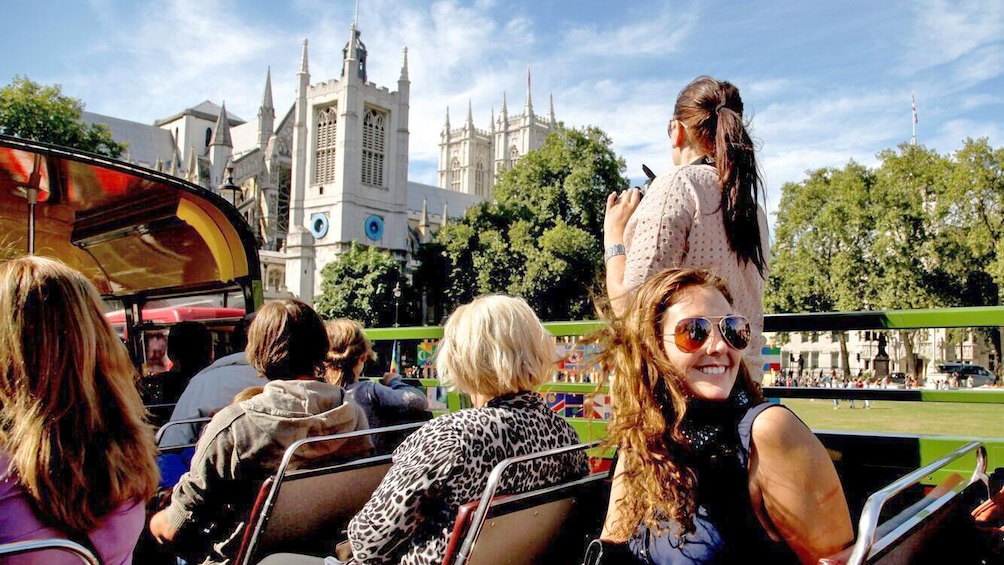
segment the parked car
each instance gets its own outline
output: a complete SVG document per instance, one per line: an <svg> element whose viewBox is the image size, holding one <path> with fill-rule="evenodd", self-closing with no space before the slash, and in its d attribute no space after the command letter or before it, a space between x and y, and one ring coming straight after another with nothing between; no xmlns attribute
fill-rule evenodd
<svg viewBox="0 0 1004 565"><path fill-rule="evenodd" d="M944 362L935 364L933 372L928 372L926 388L944 388L951 385L950 381L953 373L958 373L959 377L957 386L964 389L967 385L967 380L972 377L973 387L979 387L994 384L997 380L996 376L981 365L969 363L951 362Z"/></svg>
<svg viewBox="0 0 1004 565"><path fill-rule="evenodd" d="M893 372L889 374L888 380L890 387L901 388L905 387L906 380L907 376L905 372Z"/></svg>

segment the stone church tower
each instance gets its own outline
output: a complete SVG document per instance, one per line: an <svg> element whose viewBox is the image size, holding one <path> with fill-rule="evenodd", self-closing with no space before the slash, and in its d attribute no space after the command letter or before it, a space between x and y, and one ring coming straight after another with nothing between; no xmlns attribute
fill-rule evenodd
<svg viewBox="0 0 1004 565"><path fill-rule="evenodd" d="M500 115L496 118L493 113L488 130L475 129L470 103L464 125L452 130L448 108L444 128L441 134L439 168L439 187L490 199L497 177L510 168L525 154L542 146L545 138L556 128L552 96L546 118L534 114L531 96L530 75L528 70L526 99L522 114L509 116L504 92Z"/></svg>
<svg viewBox="0 0 1004 565"><path fill-rule="evenodd" d="M341 78L310 85L307 44L304 40L294 111L289 233L287 242L286 287L303 300L311 302L320 289L320 267L335 260L353 242L387 250L403 261L408 250L407 183L409 131L408 127L410 88L406 49L396 92L367 82L366 67L367 52L354 23L344 51Z"/></svg>

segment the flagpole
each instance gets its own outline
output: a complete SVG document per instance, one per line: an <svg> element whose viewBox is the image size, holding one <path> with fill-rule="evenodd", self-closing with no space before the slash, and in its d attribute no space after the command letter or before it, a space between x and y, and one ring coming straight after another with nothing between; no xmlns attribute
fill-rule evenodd
<svg viewBox="0 0 1004 565"><path fill-rule="evenodd" d="M911 94L912 112L912 132L911 145L916 146L916 130L918 121L918 117L915 99L915 95Z"/></svg>

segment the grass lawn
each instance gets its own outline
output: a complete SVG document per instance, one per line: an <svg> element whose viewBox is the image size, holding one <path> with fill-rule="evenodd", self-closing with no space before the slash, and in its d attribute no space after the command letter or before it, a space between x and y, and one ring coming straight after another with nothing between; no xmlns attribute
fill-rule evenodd
<svg viewBox="0 0 1004 565"><path fill-rule="evenodd" d="M841 400L839 409L834 409L832 400L785 399L781 402L794 411L812 430L828 430L953 435L991 438L1004 438L1004 405L928 402L871 401L871 409L863 409L863 401L855 401L856 408L850 409L849 401Z"/></svg>

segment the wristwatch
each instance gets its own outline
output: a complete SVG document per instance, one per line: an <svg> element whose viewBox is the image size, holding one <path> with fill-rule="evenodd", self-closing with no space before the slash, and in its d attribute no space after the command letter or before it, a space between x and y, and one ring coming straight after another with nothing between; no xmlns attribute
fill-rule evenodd
<svg viewBox="0 0 1004 565"><path fill-rule="evenodd" d="M613 257L626 254L626 250L624 244L615 244L606 248L604 258L604 262L609 261Z"/></svg>

